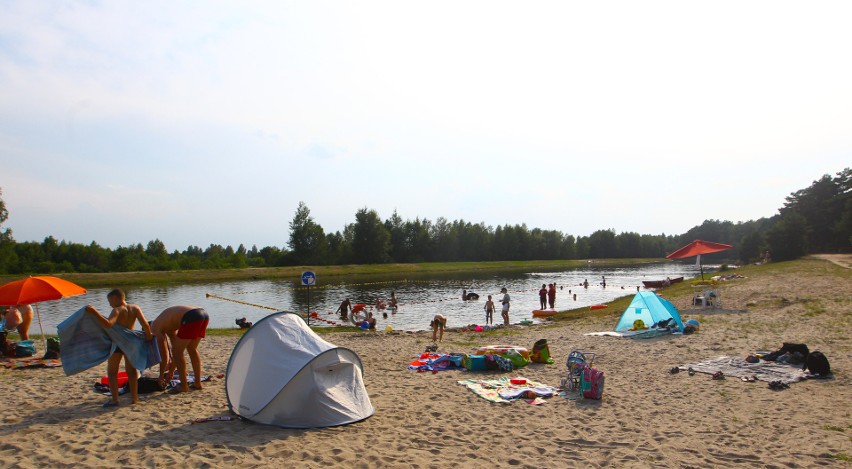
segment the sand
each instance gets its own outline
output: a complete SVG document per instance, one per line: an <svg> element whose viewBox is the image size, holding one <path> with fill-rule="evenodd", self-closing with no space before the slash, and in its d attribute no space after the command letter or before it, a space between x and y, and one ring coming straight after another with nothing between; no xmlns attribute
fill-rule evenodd
<svg viewBox="0 0 852 469"><path fill-rule="evenodd" d="M556 365L533 365L515 372L478 374L485 377L522 376L556 386L565 371L564 358L574 348L598 353L597 366L607 374L603 401L551 398L541 407L520 402L504 405L486 402L456 383L473 375L465 372L416 373L405 366L430 343L430 333L340 333L323 336L327 341L356 350L363 362L367 388L377 413L366 421L334 428L306 430L279 429L237 420L191 424L191 419L228 415L223 379L214 379L202 390L183 395L149 394L141 404L129 405L129 396L122 396L123 406L111 411L100 406L107 398L94 392L92 384L105 372L105 365L69 378L59 369L0 370L5 406L0 427L0 467L188 466L199 467L614 467L849 467L852 450L852 313L852 282L847 268L824 260L808 260L757 269L746 278L728 281L721 288L723 310L698 310L691 306L689 293L671 298L684 317L701 320L701 332L690 336L668 336L647 340L583 336L587 332L612 330L620 312L551 326L511 327L511 335L487 337L476 333L446 332L439 351L472 352L477 346L503 342L529 347L538 339L547 338ZM829 356L835 379L801 381L782 391L771 391L765 383L730 379L715 381L703 374L668 373L673 366L723 355L744 356L755 350L775 350L785 341L805 343ZM206 373L224 373L236 337L209 337L201 343Z"/></svg>

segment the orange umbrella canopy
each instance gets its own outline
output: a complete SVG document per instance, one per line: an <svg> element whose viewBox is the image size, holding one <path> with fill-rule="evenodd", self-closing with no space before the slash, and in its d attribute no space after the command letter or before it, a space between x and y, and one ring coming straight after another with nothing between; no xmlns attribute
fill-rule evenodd
<svg viewBox="0 0 852 469"><path fill-rule="evenodd" d="M71 282L56 277L48 276L34 276L11 282L4 285L0 286L0 305L5 305L9 306L21 304L29 304L43 301L56 300L64 297L80 295L86 293L85 289Z"/></svg>
<svg viewBox="0 0 852 469"><path fill-rule="evenodd" d="M707 254L724 251L734 247L731 245L700 240L696 240L683 247L667 255L666 258L671 259L677 259L691 257L703 254Z"/></svg>

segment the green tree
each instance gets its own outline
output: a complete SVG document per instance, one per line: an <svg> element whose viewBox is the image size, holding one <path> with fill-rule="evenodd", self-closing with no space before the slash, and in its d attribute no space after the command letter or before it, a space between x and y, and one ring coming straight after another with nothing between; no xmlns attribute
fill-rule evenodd
<svg viewBox="0 0 852 469"><path fill-rule="evenodd" d="M18 262L17 255L14 248L15 243L12 234L11 228L3 228L2 225L8 218L9 213L2 197L2 188L0 188L0 273L12 273L15 269Z"/></svg>
<svg viewBox="0 0 852 469"><path fill-rule="evenodd" d="M353 227L352 238L352 251L355 263L368 264L385 263L390 261L390 234L374 209L369 211L366 207L356 212L356 220Z"/></svg>
<svg viewBox="0 0 852 469"><path fill-rule="evenodd" d="M766 232L766 238L770 253L773 260L792 260L800 257L804 255L808 252L808 233L807 220L801 215L795 212L789 212L779 218L773 226Z"/></svg>
<svg viewBox="0 0 852 469"><path fill-rule="evenodd" d="M756 230L744 237L739 244L739 260L743 263L750 263L756 261L762 257L763 248L765 243L763 234Z"/></svg>
<svg viewBox="0 0 852 469"><path fill-rule="evenodd" d="M291 258L294 263L298 265L317 264L324 264L327 260L328 248L328 243L324 232L321 226L316 223L310 215L310 210L304 202L299 202L295 215L289 226L290 228L290 236L288 244L291 250Z"/></svg>

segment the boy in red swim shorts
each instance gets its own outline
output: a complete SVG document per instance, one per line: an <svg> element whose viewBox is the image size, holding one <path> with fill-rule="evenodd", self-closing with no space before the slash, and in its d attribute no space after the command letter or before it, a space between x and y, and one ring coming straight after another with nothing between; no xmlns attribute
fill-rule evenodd
<svg viewBox="0 0 852 469"><path fill-rule="evenodd" d="M207 312L202 308L195 306L181 305L165 309L151 324L151 331L157 337L161 355L160 370L160 384L165 385L166 370L173 371L175 365L179 373L181 384L178 391L183 392L189 391L187 380L186 362L184 351L188 354L191 362L195 379L193 388L201 389L201 376L202 369L200 355L197 349L201 339L205 337L209 319ZM171 351L167 345L166 337L171 343Z"/></svg>

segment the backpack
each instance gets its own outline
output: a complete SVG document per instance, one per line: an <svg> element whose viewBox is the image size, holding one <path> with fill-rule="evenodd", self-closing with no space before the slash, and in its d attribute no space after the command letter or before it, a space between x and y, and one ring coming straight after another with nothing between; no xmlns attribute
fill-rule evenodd
<svg viewBox="0 0 852 469"><path fill-rule="evenodd" d="M43 358L44 359L60 359L60 338L48 338L46 341L47 350Z"/></svg>
<svg viewBox="0 0 852 469"><path fill-rule="evenodd" d="M32 340L25 340L17 343L15 349L15 354L14 356L19 358L26 357L30 357L35 355L35 348L34 344Z"/></svg>
<svg viewBox="0 0 852 469"><path fill-rule="evenodd" d="M818 351L815 351L808 354L804 362L803 369L808 369L809 372L814 375L825 376L831 374L830 365L826 356L822 353Z"/></svg>
<svg viewBox="0 0 852 469"><path fill-rule="evenodd" d="M143 377L138 378L138 393L143 394L157 392L161 392L165 390L165 386L159 386L158 378L154 377Z"/></svg>
<svg viewBox="0 0 852 469"><path fill-rule="evenodd" d="M601 399L604 388L605 377L603 371L585 365L582 371L580 387L584 398L599 400Z"/></svg>

